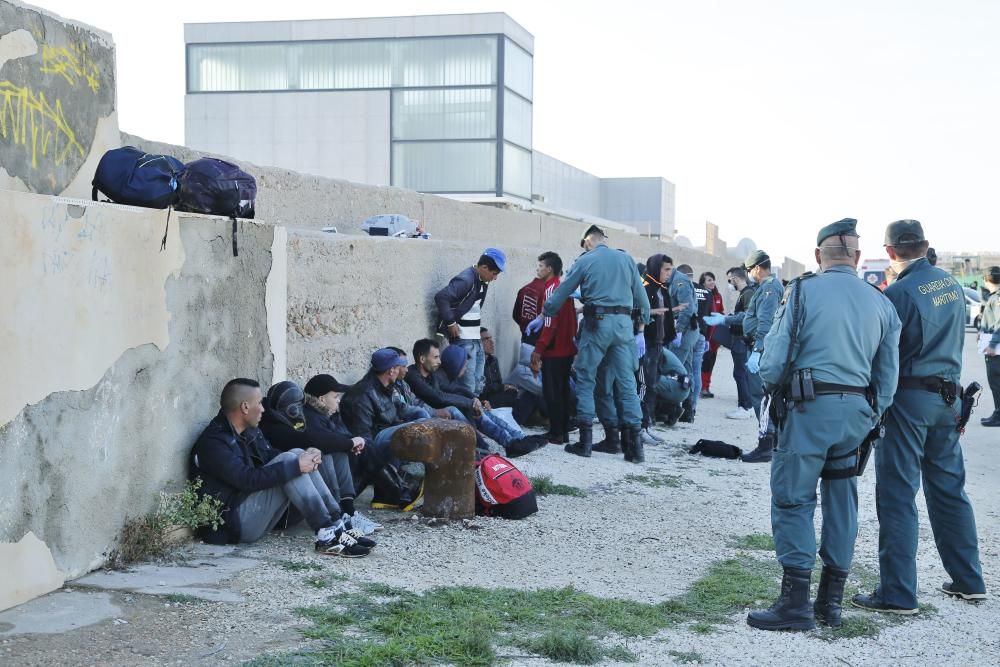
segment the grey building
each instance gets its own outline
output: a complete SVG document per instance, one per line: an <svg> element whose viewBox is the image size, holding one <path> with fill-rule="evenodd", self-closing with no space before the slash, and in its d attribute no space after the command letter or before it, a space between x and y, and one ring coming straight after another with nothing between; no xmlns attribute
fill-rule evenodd
<svg viewBox="0 0 1000 667"><path fill-rule="evenodd" d="M673 185L661 178L600 179L532 150L534 37L504 13L482 14L262 22L186 24L185 144L196 149L308 173L376 185L389 185L481 202L502 202L555 215L617 222L636 227L640 233L673 236Z"/></svg>

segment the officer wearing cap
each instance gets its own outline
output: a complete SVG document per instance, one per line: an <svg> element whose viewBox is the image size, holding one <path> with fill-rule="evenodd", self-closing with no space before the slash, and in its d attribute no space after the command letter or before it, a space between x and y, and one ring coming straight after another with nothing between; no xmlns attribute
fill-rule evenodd
<svg viewBox="0 0 1000 667"><path fill-rule="evenodd" d="M769 255L760 249L749 254L744 263L748 275L757 285L746 311L731 315L713 314L702 319L711 326L722 324L729 326L742 325L744 336L754 342L747 361L749 393L756 416L760 418L760 409L764 394L759 369L765 338L772 326L775 314L782 300L784 289L780 280L771 273L771 261ZM771 428L760 438L756 448L741 458L745 463L770 462L775 436Z"/></svg>
<svg viewBox="0 0 1000 667"><path fill-rule="evenodd" d="M575 362L577 390L577 417L579 428L579 441L565 446L567 452L586 457L592 456L592 423L595 416L594 397L598 368L607 374L608 382L615 382L621 389L622 411L622 445L628 458L641 457L641 443L639 439L642 417L635 377L639 357L644 353L645 340L641 330L650 320L649 303L634 263L626 253L613 250L607 246L607 237L599 227L592 225L584 232L580 245L586 250L576 261L559 286L545 302L542 313L547 317L554 317L566 299L577 289L584 304L584 319L580 332L579 350ZM638 336L633 332L633 310L638 310Z"/></svg>
<svg viewBox="0 0 1000 667"><path fill-rule="evenodd" d="M964 490L965 472L956 424L960 415L962 354L965 331L965 297L962 287L946 272L933 266L926 257L928 246L921 224L915 220L899 220L886 227L885 249L898 276L885 292L901 319L898 389L885 417L885 434L875 453L879 531L880 583L873 593L855 595L851 603L864 609L910 615L918 612L916 558L918 539L917 490L923 485L930 523L941 560L951 579L941 587L945 593L966 600L985 599L973 509Z"/></svg>
<svg viewBox="0 0 1000 667"><path fill-rule="evenodd" d="M860 255L855 219L845 219L824 227L818 234L815 257L823 272L794 279L764 343L760 372L769 392L785 411L771 465L771 520L777 558L784 570L781 594L769 610L750 612L747 624L764 630L813 629L816 620L835 627L839 625L844 583L851 563L857 530L857 469L859 446L892 401L898 373L899 318L887 297L855 274ZM810 577L817 553L813 521L818 481L822 492L823 523L820 550L823 568L815 605L810 605ZM783 397L799 397L791 406Z"/></svg>
<svg viewBox="0 0 1000 667"><path fill-rule="evenodd" d="M993 427L1000 426L1000 266L992 266L984 277L984 288L989 291L989 295L984 304L980 324L979 343L977 349L984 355L988 382L992 395L994 404L994 411L990 416L981 420L982 426Z"/></svg>

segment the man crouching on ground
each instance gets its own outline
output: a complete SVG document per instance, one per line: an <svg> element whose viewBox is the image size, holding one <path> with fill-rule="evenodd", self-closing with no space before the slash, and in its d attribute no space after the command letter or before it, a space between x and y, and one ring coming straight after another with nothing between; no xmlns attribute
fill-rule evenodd
<svg viewBox="0 0 1000 667"><path fill-rule="evenodd" d="M370 550L347 532L342 520L334 520L330 510L337 505L318 472L322 454L316 449L293 449L287 452L279 452L271 446L258 428L264 409L260 385L254 380L238 378L227 383L222 391L220 412L208 425L198 438L190 454L190 476L202 478L201 493L209 494L223 503L224 524L216 530L204 527L199 535L207 542L217 544L254 542L276 526L291 505L304 516L310 528L316 533L315 548L318 554L351 557L367 556Z"/></svg>

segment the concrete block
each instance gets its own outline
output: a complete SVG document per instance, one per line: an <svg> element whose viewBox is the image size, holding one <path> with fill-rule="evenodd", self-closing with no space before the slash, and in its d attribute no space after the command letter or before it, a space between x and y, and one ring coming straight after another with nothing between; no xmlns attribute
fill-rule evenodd
<svg viewBox="0 0 1000 667"><path fill-rule="evenodd" d="M49 548L32 533L28 532L17 544L0 544L0 561L3 565L4 575L0 582L0 610L7 609L59 588L64 584L64 576L57 568Z"/></svg>

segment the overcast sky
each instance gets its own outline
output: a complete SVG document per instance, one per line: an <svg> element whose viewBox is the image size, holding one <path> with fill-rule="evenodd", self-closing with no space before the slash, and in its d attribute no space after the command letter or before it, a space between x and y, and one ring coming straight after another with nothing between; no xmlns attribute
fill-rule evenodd
<svg viewBox="0 0 1000 667"><path fill-rule="evenodd" d="M531 0L295 2L176 0L163 4L113 0L43 0L44 8L112 32L117 46L120 127L149 139L183 143L184 22L297 19L504 11L535 36L534 148L600 176L662 176L676 184L678 231L702 244L705 220L717 223L730 246L747 235L774 256L811 260L817 228L842 217L858 217L865 256L884 257L880 246L885 223L904 217L921 219L931 243L939 249L1000 249L997 237L1000 167L1000 2L989 0L649 0Z"/></svg>

